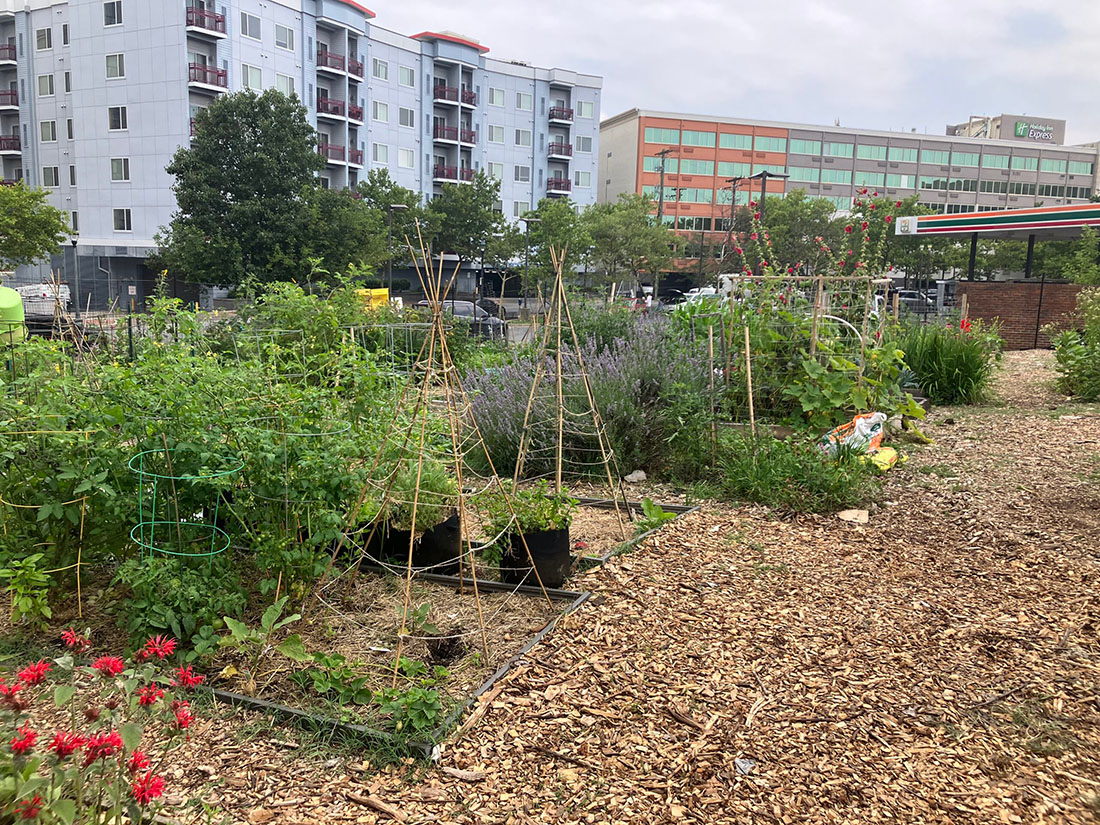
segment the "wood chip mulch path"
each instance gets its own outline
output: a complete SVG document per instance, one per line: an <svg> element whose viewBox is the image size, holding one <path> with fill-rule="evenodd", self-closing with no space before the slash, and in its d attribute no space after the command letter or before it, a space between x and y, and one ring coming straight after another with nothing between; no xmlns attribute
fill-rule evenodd
<svg viewBox="0 0 1100 825"><path fill-rule="evenodd" d="M710 506L665 528L640 548L580 580L596 596L541 644L493 696L476 725L444 746L440 767L371 769L360 762L302 758L301 734L281 729L240 741L239 730L256 717L206 721L194 734L195 758L176 776L237 822L580 823L1089 823L1100 817L1100 602L1097 588L1100 547L1100 406L1068 405L1051 390L1050 353L1014 353L1006 356L996 405L934 411L925 429L935 445L907 449L908 465L893 471L867 526L824 516L785 518L762 509Z"/></svg>

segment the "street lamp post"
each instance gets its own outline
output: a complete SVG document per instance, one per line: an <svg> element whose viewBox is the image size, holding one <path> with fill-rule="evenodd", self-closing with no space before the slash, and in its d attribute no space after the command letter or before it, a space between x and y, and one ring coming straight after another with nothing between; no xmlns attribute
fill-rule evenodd
<svg viewBox="0 0 1100 825"><path fill-rule="evenodd" d="M78 261L76 249L78 241L78 235L74 234L71 239L71 244L73 252L73 276L75 295L75 316L78 321L81 318L80 309L80 279Z"/></svg>
<svg viewBox="0 0 1100 825"><path fill-rule="evenodd" d="M771 178L776 178L784 180L788 179L789 175L785 173L775 173L768 170L764 170L748 178L751 180L761 180L760 217L761 223L764 223L765 211L765 206L767 190L767 181Z"/></svg>
<svg viewBox="0 0 1100 825"><path fill-rule="evenodd" d="M392 258L393 254L392 245L392 219L394 210L405 210L409 207L405 204L389 204L387 211L387 279L388 299L392 301L393 280L392 277Z"/></svg>
<svg viewBox="0 0 1100 825"><path fill-rule="evenodd" d="M531 223L537 224L541 222L541 218L530 216L521 218L525 224L525 247L524 270L524 295L523 299L524 305L524 309L529 312L528 302L529 292L529 257L530 245L529 240Z"/></svg>

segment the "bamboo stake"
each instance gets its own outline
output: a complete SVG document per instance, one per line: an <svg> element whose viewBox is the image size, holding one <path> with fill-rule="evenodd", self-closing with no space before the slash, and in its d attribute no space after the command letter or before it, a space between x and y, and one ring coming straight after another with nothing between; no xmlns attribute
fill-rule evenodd
<svg viewBox="0 0 1100 825"><path fill-rule="evenodd" d="M555 259L553 250L551 250L551 257L558 276L555 280L554 297L552 301L548 318L553 314L556 305L557 315L555 328L556 338L556 373L557 427L555 481L554 493L561 494L562 485L563 443L564 429L564 410L565 404L563 390L563 380L561 310L561 302L564 289L560 275L563 261Z"/></svg>
<svg viewBox="0 0 1100 825"><path fill-rule="evenodd" d="M894 292L893 299L892 314L894 323L899 322L900 302L900 293Z"/></svg>
<svg viewBox="0 0 1100 825"><path fill-rule="evenodd" d="M857 377L857 386L861 387L865 372L866 352L866 340L869 333L869 316L871 309L871 303L873 292L873 283L869 278L866 285L865 304L865 308L863 316L862 331L860 338L860 358L859 369Z"/></svg>
<svg viewBox="0 0 1100 825"><path fill-rule="evenodd" d="M751 359L750 334L749 327L745 326L744 330L745 344L745 361L747 384L750 425L751 433L755 438L756 432L755 415L754 408L752 374Z"/></svg>
<svg viewBox="0 0 1100 825"><path fill-rule="evenodd" d="M710 405L711 431L711 456L713 461L716 455L717 437L717 429L715 395L714 366L714 341L713 326L708 326L708 355L709 377Z"/></svg>
<svg viewBox="0 0 1100 825"><path fill-rule="evenodd" d="M811 357L815 356L818 343L819 329L819 320L821 314L824 290L824 276L820 273L816 279L815 297L814 297L811 333L811 346L810 351Z"/></svg>

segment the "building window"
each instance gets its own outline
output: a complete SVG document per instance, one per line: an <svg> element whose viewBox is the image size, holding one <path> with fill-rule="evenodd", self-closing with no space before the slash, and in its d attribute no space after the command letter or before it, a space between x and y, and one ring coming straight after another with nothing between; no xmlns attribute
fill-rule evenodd
<svg viewBox="0 0 1100 825"><path fill-rule="evenodd" d="M36 51L42 51L52 49L52 28L42 28L36 30Z"/></svg>
<svg viewBox="0 0 1100 825"><path fill-rule="evenodd" d="M744 134L723 133L719 135L719 148L727 149L752 150L752 136Z"/></svg>
<svg viewBox="0 0 1100 825"><path fill-rule="evenodd" d="M116 26L123 24L123 15L122 0L108 0L104 5L104 26Z"/></svg>
<svg viewBox="0 0 1100 825"><path fill-rule="evenodd" d="M69 165L69 174L70 186L74 187L77 185L76 174L76 165Z"/></svg>
<svg viewBox="0 0 1100 825"><path fill-rule="evenodd" d="M973 212L975 211L975 207L973 205L961 204L946 204L945 214L957 214Z"/></svg>
<svg viewBox="0 0 1100 825"><path fill-rule="evenodd" d="M920 189L931 190L946 190L948 187L948 181L945 177L931 176L921 176L918 181Z"/></svg>
<svg viewBox="0 0 1100 825"><path fill-rule="evenodd" d="M533 108L533 96L529 93L517 92L515 96L515 109L523 111L531 111Z"/></svg>
<svg viewBox="0 0 1100 825"><path fill-rule="evenodd" d="M1034 171L1038 169L1038 157L1013 156L1011 160L1011 169L1015 170Z"/></svg>
<svg viewBox="0 0 1100 825"><path fill-rule="evenodd" d="M66 122L67 130L67 136L70 141L74 139L74 122L72 118L68 118Z"/></svg>
<svg viewBox="0 0 1100 825"><path fill-rule="evenodd" d="M592 153L592 136L578 136L576 139L576 152Z"/></svg>
<svg viewBox="0 0 1100 825"><path fill-rule="evenodd" d="M1035 195L1036 191L1036 183L1010 182L1009 185L1009 195Z"/></svg>
<svg viewBox="0 0 1100 825"><path fill-rule="evenodd" d="M786 139L777 137L757 136L755 139L755 151L781 152L786 152Z"/></svg>
<svg viewBox="0 0 1100 825"><path fill-rule="evenodd" d="M753 164L753 173L756 174L764 171L774 174L785 174L787 168L783 165L767 164Z"/></svg>
<svg viewBox="0 0 1100 825"><path fill-rule="evenodd" d="M375 163L384 164L388 163L388 145L384 144L374 143L372 145L372 158Z"/></svg>
<svg viewBox="0 0 1100 825"><path fill-rule="evenodd" d="M40 122L40 134L41 142L56 142L57 138L56 121L52 120Z"/></svg>
<svg viewBox="0 0 1100 825"><path fill-rule="evenodd" d="M716 138L715 133L689 130L683 130L681 139L682 145L690 146L709 147L714 147Z"/></svg>
<svg viewBox="0 0 1100 825"><path fill-rule="evenodd" d="M576 105L576 116L582 118L593 118L594 114L594 103L591 101L578 101Z"/></svg>
<svg viewBox="0 0 1100 825"><path fill-rule="evenodd" d="M751 173L751 164L743 162L737 162L719 161L717 169L718 175L723 178L742 177L748 177Z"/></svg>
<svg viewBox="0 0 1100 825"><path fill-rule="evenodd" d="M79 231L79 225L78 212L73 210L70 214L70 224L73 231L75 232Z"/></svg>
<svg viewBox="0 0 1100 825"><path fill-rule="evenodd" d="M415 73L413 68L402 66L399 69L399 85L410 88L415 88Z"/></svg>
<svg viewBox="0 0 1100 825"><path fill-rule="evenodd" d="M887 159L887 147L883 146L869 145L858 145L857 150L856 157L860 159L882 161Z"/></svg>
<svg viewBox="0 0 1100 825"><path fill-rule="evenodd" d="M683 175L697 175L714 176L714 161L707 160L685 159L680 162L680 169L679 173Z"/></svg>
<svg viewBox="0 0 1100 825"><path fill-rule="evenodd" d="M514 168L514 182L528 183L531 179L531 170L529 166L521 165L516 165Z"/></svg>
<svg viewBox="0 0 1100 825"><path fill-rule="evenodd" d="M415 110L411 108L399 107L399 124L403 127L415 128Z"/></svg>
<svg viewBox="0 0 1100 825"><path fill-rule="evenodd" d="M800 182L818 183L820 180L820 170L812 167L796 167L792 166L789 170L790 180Z"/></svg>
<svg viewBox="0 0 1100 825"><path fill-rule="evenodd" d="M388 63L373 57L372 62L372 77L379 80L388 81Z"/></svg>
<svg viewBox="0 0 1100 825"><path fill-rule="evenodd" d="M662 165L662 158L658 157L645 157L643 160L643 172L660 173ZM680 161L676 158L664 158L663 162L665 174L678 174Z"/></svg>
<svg viewBox="0 0 1100 825"><path fill-rule="evenodd" d="M823 148L823 154L828 157L852 158L854 151L854 145L849 143L825 142Z"/></svg>
<svg viewBox="0 0 1100 825"><path fill-rule="evenodd" d="M514 201L513 206L513 216L519 218L527 214L530 210L530 203L527 201Z"/></svg>
<svg viewBox="0 0 1100 825"><path fill-rule="evenodd" d="M51 73L46 75L39 75L37 79L38 96L43 97L53 96L55 92L54 89L54 77Z"/></svg>
<svg viewBox="0 0 1100 825"><path fill-rule="evenodd" d="M647 143L672 144L679 144L680 140L679 134L679 130L662 128L647 127L644 131L644 141Z"/></svg>
<svg viewBox="0 0 1100 825"><path fill-rule="evenodd" d="M294 32L291 28L276 24L275 29L275 41L276 47L291 51L293 51L295 43Z"/></svg>
<svg viewBox="0 0 1100 825"><path fill-rule="evenodd" d="M402 168L410 169L414 168L415 156L414 150L405 148L398 148L398 166Z"/></svg>
<svg viewBox="0 0 1100 825"><path fill-rule="evenodd" d="M1090 199L1092 196L1092 191L1091 187L1077 186L1066 186L1066 197L1069 198Z"/></svg>
<svg viewBox="0 0 1100 825"><path fill-rule="evenodd" d="M1064 185L1048 184L1038 184L1038 195L1045 197L1054 197L1061 198L1065 196L1065 191L1066 187Z"/></svg>
<svg viewBox="0 0 1100 825"><path fill-rule="evenodd" d="M503 107L505 104L505 90L498 88L489 87L488 92L488 105L499 106Z"/></svg>
<svg viewBox="0 0 1100 825"><path fill-rule="evenodd" d="M113 223L115 231L132 231L132 220L131 209L127 208L123 209L113 209Z"/></svg>
<svg viewBox="0 0 1100 825"><path fill-rule="evenodd" d="M262 72L260 68L246 64L242 64L242 86L247 89L257 90L258 91L262 90Z"/></svg>
<svg viewBox="0 0 1100 825"><path fill-rule="evenodd" d="M65 71L63 76L64 80L64 91L67 93L71 93L72 88L71 77L71 71Z"/></svg>
<svg viewBox="0 0 1100 825"><path fill-rule="evenodd" d="M979 191L983 193L990 193L1007 194L1007 180L981 180L979 186Z"/></svg>
<svg viewBox="0 0 1100 825"><path fill-rule="evenodd" d="M712 204L713 196L713 190L708 188L679 188L679 200L682 202Z"/></svg>
<svg viewBox="0 0 1100 825"><path fill-rule="evenodd" d="M43 186L47 188L55 188L59 186L59 167L55 166L49 166L42 169Z"/></svg>
<svg viewBox="0 0 1100 825"><path fill-rule="evenodd" d="M1090 161L1068 161L1068 172L1071 174L1082 174L1091 175L1093 174L1094 164Z"/></svg>
<svg viewBox="0 0 1100 825"><path fill-rule="evenodd" d="M62 45L69 45L69 23L62 24Z"/></svg>
<svg viewBox="0 0 1100 825"><path fill-rule="evenodd" d="M380 101L372 101L372 120L387 123L389 119L388 110L388 104Z"/></svg>
<svg viewBox="0 0 1100 825"><path fill-rule="evenodd" d="M951 191L957 191L976 192L978 189L978 183L977 179L964 178L966 179L953 178L949 180L948 189Z"/></svg>
<svg viewBox="0 0 1100 825"><path fill-rule="evenodd" d="M1008 169L1010 158L1007 156L984 154L982 157L982 168L1004 169Z"/></svg>
<svg viewBox="0 0 1100 825"><path fill-rule="evenodd" d="M532 146L532 134L531 130L515 129L515 145L519 146L528 147Z"/></svg>
<svg viewBox="0 0 1100 825"><path fill-rule="evenodd" d="M918 150L915 148L890 147L888 151L888 160L895 162L903 162L916 163L918 160Z"/></svg>
<svg viewBox="0 0 1100 825"><path fill-rule="evenodd" d="M262 40L261 27L261 22L259 17L245 12L241 12L241 34L245 37L257 40Z"/></svg>
<svg viewBox="0 0 1100 825"><path fill-rule="evenodd" d="M295 95L295 82L293 77L276 73L276 89L288 97Z"/></svg>
<svg viewBox="0 0 1100 825"><path fill-rule="evenodd" d="M125 77L125 69L124 54L120 53L106 55L106 79L116 79Z"/></svg>
<svg viewBox="0 0 1100 825"><path fill-rule="evenodd" d="M123 106L117 106L108 108L109 122L109 130L114 131L126 130L128 128L127 107Z"/></svg>
<svg viewBox="0 0 1100 825"><path fill-rule="evenodd" d="M584 171L576 170L574 176L574 183L577 187L588 188L591 186L591 171Z"/></svg>
<svg viewBox="0 0 1100 825"><path fill-rule="evenodd" d="M504 177L504 164L502 163L489 162L487 165L487 171L490 178L500 181L502 181Z"/></svg>
<svg viewBox="0 0 1100 825"><path fill-rule="evenodd" d="M908 174L886 174L886 186L889 188L896 188L911 189L915 188L915 176Z"/></svg>
<svg viewBox="0 0 1100 825"><path fill-rule="evenodd" d="M951 163L955 166L962 166L977 167L979 164L979 154L966 152L952 152L951 157Z"/></svg>
<svg viewBox="0 0 1100 825"><path fill-rule="evenodd" d="M117 182L130 180L130 171L129 158L110 158L111 176L111 180Z"/></svg>
<svg viewBox="0 0 1100 825"><path fill-rule="evenodd" d="M501 126L488 125L488 142L501 144L505 143L505 128Z"/></svg>
<svg viewBox="0 0 1100 825"><path fill-rule="evenodd" d="M675 187L670 187L666 186L664 189L663 202L675 202L678 198L678 193L686 190L679 190ZM656 201L662 200L659 190L657 186L647 186L642 187L643 194Z"/></svg>
<svg viewBox="0 0 1100 825"><path fill-rule="evenodd" d="M789 149L790 153L796 154L817 155L821 154L821 141L797 139L791 139Z"/></svg>
<svg viewBox="0 0 1100 825"><path fill-rule="evenodd" d="M856 171L853 176L853 183L858 186L873 187L883 187L885 184L885 173L878 173L862 171Z"/></svg>
<svg viewBox="0 0 1100 825"><path fill-rule="evenodd" d="M928 164L949 165L950 156L950 152L946 150L942 150L922 149L920 155L920 162L924 164Z"/></svg>
<svg viewBox="0 0 1100 825"><path fill-rule="evenodd" d="M851 184L852 180L852 172L849 170L823 169L821 176L821 182L824 184ZM840 144L851 147L853 144Z"/></svg>
<svg viewBox="0 0 1100 825"><path fill-rule="evenodd" d="M1067 161L1044 158L1041 158L1039 167L1040 171L1044 172L1064 174L1067 169Z"/></svg>

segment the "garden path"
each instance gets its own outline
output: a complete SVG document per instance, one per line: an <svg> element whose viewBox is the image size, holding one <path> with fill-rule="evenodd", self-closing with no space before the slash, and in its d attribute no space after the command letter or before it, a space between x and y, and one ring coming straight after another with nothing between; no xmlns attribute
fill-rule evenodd
<svg viewBox="0 0 1100 825"><path fill-rule="evenodd" d="M1052 391L1050 353L1011 353L1005 357L997 402L983 407L935 410L924 428L935 444L905 447L909 464L892 473L867 526L814 515L780 520L764 509L710 506L667 527L638 550L583 578L594 600L570 618L506 681L475 728L444 747L441 765L410 782L410 768L320 767L267 737L228 746L243 722L209 723L194 739L203 749L182 780L217 784L209 799L241 822L391 822L363 800L382 799L410 823L754 823L833 822L974 823L1087 823L1100 811L1100 600L1097 563L1100 550L1100 406L1069 405Z"/></svg>

